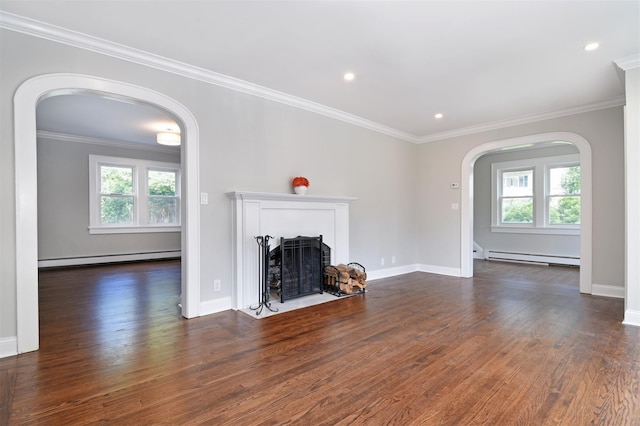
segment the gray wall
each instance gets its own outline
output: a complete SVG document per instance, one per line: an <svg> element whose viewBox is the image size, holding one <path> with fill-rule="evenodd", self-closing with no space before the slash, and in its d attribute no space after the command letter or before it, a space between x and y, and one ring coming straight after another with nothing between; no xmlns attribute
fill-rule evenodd
<svg viewBox="0 0 640 426"><path fill-rule="evenodd" d="M160 233L110 234L89 234L89 154L180 163L180 156L175 154L122 148L39 138L37 147L38 163L38 259L42 260L80 257L167 251L180 251L181 245L180 232Z"/></svg>
<svg viewBox="0 0 640 426"><path fill-rule="evenodd" d="M444 267L458 268L460 264L460 212L451 210L451 203L460 203L460 191L448 189L450 182L460 182L462 161L466 153L485 143L551 132L570 132L580 135L590 143L592 154L592 229L593 247L592 284L624 287L624 247L623 112L622 106L499 129L420 145L417 150L420 167L419 179L421 195L417 201L417 209L420 219L418 234L417 258L419 262L440 265Z"/></svg>
<svg viewBox="0 0 640 426"><path fill-rule="evenodd" d="M200 133L199 166L200 191L209 193L209 204L201 206L201 301L231 296L232 265L231 252L231 205L224 193L231 191L290 192L289 181L292 176L305 175L311 180L310 194L358 197L351 205L350 257L372 270L380 269L380 258L397 257L396 266L423 264L446 268L460 268L460 213L451 209L451 203L460 203L460 191L448 189L450 182L461 182L461 160L469 150L486 142L552 131L572 131L585 137L592 144L594 193L593 197L594 283L622 286L623 280L623 123L622 108L614 108L502 129L420 145L416 145L342 122L274 102L95 53L2 29L0 36L2 59L0 66L0 167L2 203L0 209L0 338L16 336L15 201L13 118L13 97L17 88L30 77L52 73L75 73L102 77L148 88L165 94L189 108L198 123ZM222 280L223 291L213 293L213 279Z"/></svg>
<svg viewBox="0 0 640 426"><path fill-rule="evenodd" d="M66 72L102 77L148 88L166 94L187 107L197 120L200 134L199 169L200 191L209 193L209 204L200 206L201 234L201 301L231 296L232 266L231 203L224 193L235 190L244 191L291 193L290 180L295 175L306 175L310 180L309 194L358 197L351 205L350 257L371 269L379 268L381 257L398 259L395 266L412 265L416 261L414 231L416 227L415 205L416 187L411 185L417 172L416 145L339 121L274 102L128 62L9 31L1 31L2 60L0 64L0 133L2 188L3 203L0 207L0 228L2 232L0 266L0 337L16 336L15 225L15 199L13 121L13 96L20 84L31 77L44 74ZM213 279L222 280L222 292L213 292Z"/></svg>
<svg viewBox="0 0 640 426"><path fill-rule="evenodd" d="M485 154L477 160L474 166L474 215L473 219L474 231L474 241L484 249L500 250L527 253L569 256L580 256L580 237L571 235L554 235L511 233L501 233L491 232L491 201L492 194L491 189L492 185L491 168L492 163L579 153L574 145L559 145L561 146L496 153Z"/></svg>

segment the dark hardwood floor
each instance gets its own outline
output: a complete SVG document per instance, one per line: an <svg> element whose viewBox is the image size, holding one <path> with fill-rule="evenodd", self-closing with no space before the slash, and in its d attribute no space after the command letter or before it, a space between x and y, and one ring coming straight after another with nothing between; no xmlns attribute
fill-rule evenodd
<svg viewBox="0 0 640 426"><path fill-rule="evenodd" d="M181 319L177 308L180 274L179 261L168 261L40 271L41 350L0 360L0 423L13 425L146 424L270 425L277 424L327 425L414 425L545 425L640 425L640 328L622 325L623 300L579 295L577 269L478 261L473 280L418 273L369 282L368 293L258 320L240 312L229 311L190 320Z"/></svg>

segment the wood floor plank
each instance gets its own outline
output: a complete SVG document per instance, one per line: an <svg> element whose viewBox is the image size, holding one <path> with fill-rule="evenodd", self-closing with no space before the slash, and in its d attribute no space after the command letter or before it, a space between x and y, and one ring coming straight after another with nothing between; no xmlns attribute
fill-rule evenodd
<svg viewBox="0 0 640 426"><path fill-rule="evenodd" d="M368 293L258 320L241 312L230 311L188 320L179 317L180 261L156 262L43 270L40 274L40 310L41 350L0 360L0 425L163 424L268 425L279 424L328 425L490 425L537 424L584 425L591 424L640 425L640 328L622 325L623 300L581 295L578 289L579 269L476 261L472 280L417 272L369 282Z"/></svg>

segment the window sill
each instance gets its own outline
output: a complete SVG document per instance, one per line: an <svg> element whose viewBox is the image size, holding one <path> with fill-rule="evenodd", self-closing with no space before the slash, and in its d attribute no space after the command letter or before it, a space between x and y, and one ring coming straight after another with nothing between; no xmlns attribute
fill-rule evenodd
<svg viewBox="0 0 640 426"><path fill-rule="evenodd" d="M181 232L181 226L147 226L145 227L89 227L89 234L115 234L148 233L180 232Z"/></svg>
<svg viewBox="0 0 640 426"><path fill-rule="evenodd" d="M529 234L559 235L563 235L580 236L580 228L547 227L536 227L514 226L491 226L491 232L502 233Z"/></svg>

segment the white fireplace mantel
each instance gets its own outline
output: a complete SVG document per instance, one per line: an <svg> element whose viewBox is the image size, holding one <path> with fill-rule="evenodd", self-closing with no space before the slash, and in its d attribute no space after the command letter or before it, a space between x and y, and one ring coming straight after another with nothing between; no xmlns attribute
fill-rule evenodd
<svg viewBox="0 0 640 426"><path fill-rule="evenodd" d="M273 238L270 248L275 248L279 243L281 238L293 238L299 236L315 236L322 235L324 243L331 247L331 264L349 263L349 203L357 199L353 197L323 196L233 191L226 194L233 202L233 251L234 271L232 297L235 309L242 309L258 303L259 295L258 245L254 237L269 235Z"/></svg>

